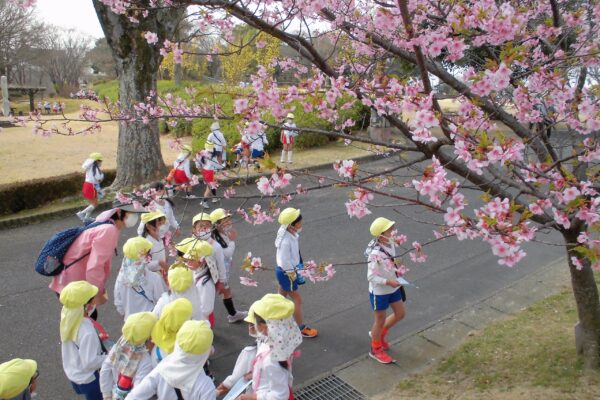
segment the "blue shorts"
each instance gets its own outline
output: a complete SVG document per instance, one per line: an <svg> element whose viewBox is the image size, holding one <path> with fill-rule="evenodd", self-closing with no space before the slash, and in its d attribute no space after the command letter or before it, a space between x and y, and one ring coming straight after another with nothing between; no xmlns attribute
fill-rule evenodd
<svg viewBox="0 0 600 400"><path fill-rule="evenodd" d="M276 267L275 272L276 277L279 285L282 290L288 292L297 291L298 287L297 279L293 279L280 267Z"/></svg>
<svg viewBox="0 0 600 400"><path fill-rule="evenodd" d="M71 382L73 388L75 392L79 395L84 395L86 400L102 400L103 398L100 388L99 381L99 373L96 371L94 374L95 379L91 382L86 384L78 384Z"/></svg>
<svg viewBox="0 0 600 400"><path fill-rule="evenodd" d="M251 154L251 158L255 159L258 158L264 158L265 152L263 151L255 150L253 149Z"/></svg>
<svg viewBox="0 0 600 400"><path fill-rule="evenodd" d="M390 304L400 301L404 301L403 288L399 287L393 293L382 295L375 295L370 292L369 294L371 306L374 311L383 311L388 309Z"/></svg>

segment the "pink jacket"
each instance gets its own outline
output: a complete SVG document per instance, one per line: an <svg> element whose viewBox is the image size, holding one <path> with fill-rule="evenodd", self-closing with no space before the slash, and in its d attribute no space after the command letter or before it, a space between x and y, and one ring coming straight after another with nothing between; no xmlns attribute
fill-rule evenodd
<svg viewBox="0 0 600 400"><path fill-rule="evenodd" d="M63 261L66 266L89 252L90 254L71 266L60 274L54 277L49 287L57 293L60 293L65 286L71 282L76 281L84 280L98 287L100 293L105 293L105 285L110 276L111 268L111 260L117 245L120 231L114 224L104 224L85 231L74 241L65 255Z"/></svg>

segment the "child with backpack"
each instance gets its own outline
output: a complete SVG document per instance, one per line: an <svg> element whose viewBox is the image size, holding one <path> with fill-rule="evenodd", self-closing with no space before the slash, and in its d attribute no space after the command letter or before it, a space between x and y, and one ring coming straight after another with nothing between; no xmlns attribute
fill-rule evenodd
<svg viewBox="0 0 600 400"><path fill-rule="evenodd" d="M76 213L78 218L85 222L90 218L92 213L98 205L98 199L102 192L100 188L100 184L104 178L104 174L102 173L101 168L103 157L101 153L95 152L90 154L81 167L85 170L85 180L82 189L83 197L90 203L88 207Z"/></svg>
<svg viewBox="0 0 600 400"><path fill-rule="evenodd" d="M62 361L64 371L77 395L84 395L86 400L102 400L99 382L99 371L108 351L103 343L96 328L96 324L89 316L89 311L93 308L92 300L98 293L98 288L85 281L76 281L68 284L61 292L60 301L63 306L61 313L60 330Z"/></svg>
<svg viewBox="0 0 600 400"><path fill-rule="evenodd" d="M406 297L404 289L397 280L400 274L396 267L394 259L396 255L394 242L391 237L395 222L379 216L370 226L370 232L374 238L368 245L366 253L368 257L368 269L367 278L369 282L369 293L370 301L374 314L374 322L370 332L371 340L371 349L368 355L380 363L387 364L392 363L393 359L386 351L390 347L385 338L390 328L405 317L404 303ZM393 314L387 316L387 308L392 308Z"/></svg>
<svg viewBox="0 0 600 400"><path fill-rule="evenodd" d="M165 287L162 280L161 276L152 272L147 268L148 262L148 257L152 248L152 243L146 239L141 237L136 237L128 239L123 248L123 258L122 265L115 283L114 294L114 303L118 313L122 315L126 321L130 315L141 312L152 311L157 302L165 291Z"/></svg>
<svg viewBox="0 0 600 400"><path fill-rule="evenodd" d="M124 400L132 389L142 381L144 377L150 373L153 369L149 352L151 345L151 332L157 321L157 317L152 312L140 312L129 316L122 328L122 336L113 347L104 361L100 373L100 387L104 399L119 400Z"/></svg>

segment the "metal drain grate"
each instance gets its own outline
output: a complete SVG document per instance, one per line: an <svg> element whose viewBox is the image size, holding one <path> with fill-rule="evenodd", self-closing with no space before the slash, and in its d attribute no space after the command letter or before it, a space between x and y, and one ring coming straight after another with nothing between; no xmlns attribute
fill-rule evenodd
<svg viewBox="0 0 600 400"><path fill-rule="evenodd" d="M326 377L309 385L294 393L294 398L297 400L364 400L367 398L351 386L333 374Z"/></svg>

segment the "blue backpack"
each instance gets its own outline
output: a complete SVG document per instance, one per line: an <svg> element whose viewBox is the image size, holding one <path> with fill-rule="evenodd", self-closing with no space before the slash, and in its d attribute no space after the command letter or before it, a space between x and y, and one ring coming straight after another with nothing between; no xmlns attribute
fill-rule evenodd
<svg viewBox="0 0 600 400"><path fill-rule="evenodd" d="M95 222L84 226L70 228L55 234L45 243L35 264L35 270L40 274L46 276L55 276L59 274L64 270L88 256L90 251L68 265L63 265L63 258L71 245L80 234L86 230L107 223L105 222Z"/></svg>

